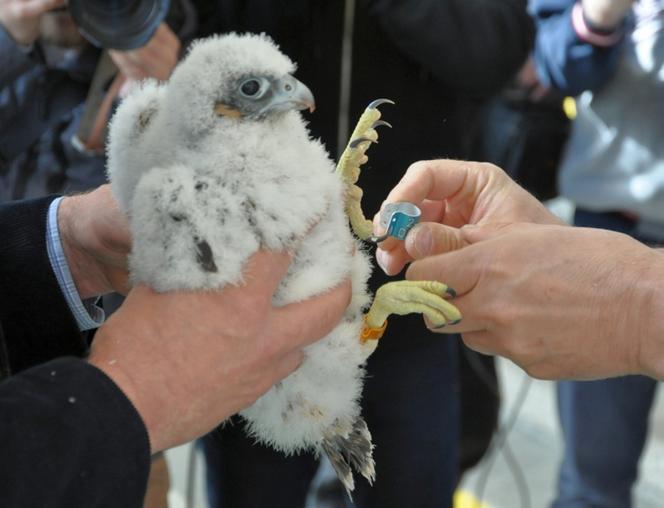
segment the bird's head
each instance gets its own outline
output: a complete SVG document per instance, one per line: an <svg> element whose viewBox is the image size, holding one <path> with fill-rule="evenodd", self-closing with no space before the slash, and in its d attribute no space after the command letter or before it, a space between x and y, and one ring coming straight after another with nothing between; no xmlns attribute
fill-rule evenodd
<svg viewBox="0 0 664 508"><path fill-rule="evenodd" d="M259 121L275 117L291 110L314 109L314 98L310 90L293 76L295 64L283 54L269 37L264 35L244 35L230 34L201 40L193 45L188 55L174 72L167 86L167 106L186 124L189 131L200 134L213 128L222 119Z"/></svg>

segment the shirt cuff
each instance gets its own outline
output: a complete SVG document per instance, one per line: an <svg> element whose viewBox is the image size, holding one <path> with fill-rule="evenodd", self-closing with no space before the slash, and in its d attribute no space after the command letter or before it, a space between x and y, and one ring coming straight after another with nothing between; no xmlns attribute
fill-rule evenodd
<svg viewBox="0 0 664 508"><path fill-rule="evenodd" d="M581 41L588 43L594 46L603 47L610 47L616 45L621 39L623 35L623 31L621 27L617 28L610 32L600 32L593 30L586 21L581 3L577 2L573 7L571 13L572 25L576 34Z"/></svg>
<svg viewBox="0 0 664 508"><path fill-rule="evenodd" d="M98 298L81 300L71 274L60 239L57 217L59 206L63 198L56 198L50 205L47 218L46 239L47 251L50 263L64 297L81 331L97 328L103 323L105 316L103 309L96 305Z"/></svg>

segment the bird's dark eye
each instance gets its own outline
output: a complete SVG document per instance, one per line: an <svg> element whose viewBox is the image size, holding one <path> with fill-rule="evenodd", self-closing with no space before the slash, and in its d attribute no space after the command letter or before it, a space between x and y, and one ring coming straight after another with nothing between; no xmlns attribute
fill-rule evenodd
<svg viewBox="0 0 664 508"><path fill-rule="evenodd" d="M259 91L261 86L259 81L255 79L250 79L246 81L241 85L241 91L245 96L252 97L256 95Z"/></svg>

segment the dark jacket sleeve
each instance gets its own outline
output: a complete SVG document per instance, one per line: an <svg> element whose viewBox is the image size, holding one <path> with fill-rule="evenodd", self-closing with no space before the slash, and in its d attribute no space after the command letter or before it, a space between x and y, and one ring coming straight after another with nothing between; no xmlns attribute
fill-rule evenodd
<svg viewBox="0 0 664 508"><path fill-rule="evenodd" d="M54 197L0 204L0 233L2 237L0 244L0 319L11 371L13 373L60 356L70 355L79 356L86 352L87 345L68 307L49 262L46 246L46 225L48 208Z"/></svg>
<svg viewBox="0 0 664 508"><path fill-rule="evenodd" d="M11 37L0 23L0 89L6 86L22 73L37 65L37 60L31 56L28 52L22 50Z"/></svg>
<svg viewBox="0 0 664 508"><path fill-rule="evenodd" d="M459 93L485 95L496 92L513 77L525 60L531 50L534 34L533 22L528 14L525 0L418 0L365 0L382 29L400 51L429 70L445 87L455 90Z"/></svg>
<svg viewBox="0 0 664 508"><path fill-rule="evenodd" d="M150 448L147 433L140 417L128 399L104 373L82 360L74 358L61 358L27 370L0 383L0 506L7 508L39 507L138 508L142 506L150 465Z"/></svg>
<svg viewBox="0 0 664 508"><path fill-rule="evenodd" d="M141 507L148 475L150 449L147 433L141 418L123 392L103 373L83 360L65 356L85 354L86 345L70 312L51 269L46 249L46 220L52 197L0 205L0 321L4 338L0 354L7 357L12 376L0 383L0 506L9 508L31 506L56 507L106 507L110 506Z"/></svg>
<svg viewBox="0 0 664 508"><path fill-rule="evenodd" d="M621 41L614 45L607 47L595 46L579 38L572 24L572 10L575 0L531 0L531 9L537 23L537 33L534 54L538 75L543 84L569 95L577 95L586 90L596 90L609 80L616 69L622 47ZM619 30L624 30L628 22L626 20Z"/></svg>

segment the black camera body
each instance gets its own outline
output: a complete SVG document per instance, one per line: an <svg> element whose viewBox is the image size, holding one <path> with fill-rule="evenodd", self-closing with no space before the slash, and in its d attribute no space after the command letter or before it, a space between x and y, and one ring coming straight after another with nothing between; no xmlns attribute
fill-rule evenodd
<svg viewBox="0 0 664 508"><path fill-rule="evenodd" d="M68 8L73 18L82 33L89 41L98 46L111 49L126 50L134 49L145 45L155 32L160 24L166 17L169 11L170 0L68 0Z"/></svg>

